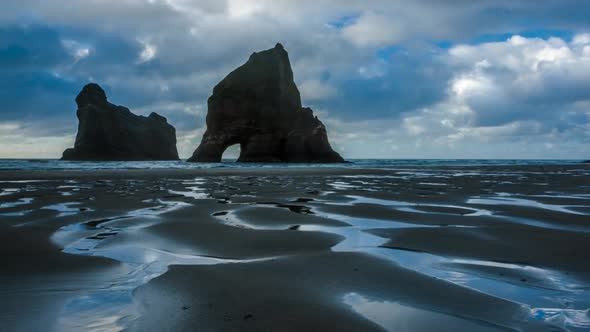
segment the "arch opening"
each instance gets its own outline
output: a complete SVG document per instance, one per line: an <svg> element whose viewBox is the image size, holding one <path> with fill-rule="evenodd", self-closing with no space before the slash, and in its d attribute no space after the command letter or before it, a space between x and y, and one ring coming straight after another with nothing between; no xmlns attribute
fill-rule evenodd
<svg viewBox="0 0 590 332"><path fill-rule="evenodd" d="M222 155L221 162L236 162L239 158L241 151L241 145L238 143L229 146L223 151Z"/></svg>

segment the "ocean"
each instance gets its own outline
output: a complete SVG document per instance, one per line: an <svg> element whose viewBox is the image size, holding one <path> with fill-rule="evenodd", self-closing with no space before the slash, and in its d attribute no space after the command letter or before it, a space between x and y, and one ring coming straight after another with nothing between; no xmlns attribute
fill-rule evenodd
<svg viewBox="0 0 590 332"><path fill-rule="evenodd" d="M282 168L305 167L332 167L372 169L394 169L407 166L474 166L497 165L569 165L581 163L583 160L535 160L529 159L525 160L499 159L349 159L349 163L339 164L305 164L299 163L295 164L281 163L237 163L235 159L227 159L220 163L190 163L183 161L121 161L99 162L73 161L64 161L56 159L0 159L0 170L89 170L112 169L197 169L220 168Z"/></svg>

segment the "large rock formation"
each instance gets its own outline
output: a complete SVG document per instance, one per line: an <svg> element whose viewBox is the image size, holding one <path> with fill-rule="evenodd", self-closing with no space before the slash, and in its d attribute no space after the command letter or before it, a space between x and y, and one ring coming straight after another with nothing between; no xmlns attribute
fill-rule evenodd
<svg viewBox="0 0 590 332"><path fill-rule="evenodd" d="M232 72L214 87L212 96L208 99L207 130L200 145L189 160L193 162L219 162L226 148L235 144L240 144L241 151L238 161L243 162L316 162L320 163L343 162L342 157L332 149L329 143L325 127L309 108L302 108L300 94L293 80L293 75L288 55L280 43L272 49L252 54L246 63Z"/></svg>
<svg viewBox="0 0 590 332"><path fill-rule="evenodd" d="M152 112L148 117L135 115L127 108L109 103L103 89L98 84L87 84L75 99L78 106L77 115L79 122L78 131L74 148L64 150L62 160L178 160L175 128L168 124L166 118Z"/></svg>

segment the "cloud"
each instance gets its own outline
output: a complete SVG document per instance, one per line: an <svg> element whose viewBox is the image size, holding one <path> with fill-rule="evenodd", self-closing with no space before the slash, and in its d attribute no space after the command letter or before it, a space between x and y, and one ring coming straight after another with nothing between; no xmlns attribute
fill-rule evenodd
<svg viewBox="0 0 590 332"><path fill-rule="evenodd" d="M479 45L459 45L449 50L447 61L455 70L454 78L450 81L449 98L468 108L474 113L474 122L479 125L501 125L515 120L532 119L551 121L565 121L563 110L573 104L588 99L590 84L590 43L585 40L585 35L577 36L570 42L557 38L542 39L538 38L526 38L516 35L503 42L486 43Z"/></svg>
<svg viewBox="0 0 590 332"><path fill-rule="evenodd" d="M308 80L298 85L301 95L303 101L313 101L334 98L337 94L337 90L332 86L327 83L316 80Z"/></svg>
<svg viewBox="0 0 590 332"><path fill-rule="evenodd" d="M58 33L54 30L46 27L36 26L14 27L16 26L0 27L0 60L1 58L0 67L4 71L14 72L18 70L41 70L56 66L62 63L63 59L69 57L68 50L62 47Z"/></svg>
<svg viewBox="0 0 590 332"><path fill-rule="evenodd" d="M139 63L142 63L147 62L153 59L156 55L157 51L157 47L153 45L146 41L140 41L140 42L143 46L143 48L139 55Z"/></svg>
<svg viewBox="0 0 590 332"><path fill-rule="evenodd" d="M239 0L100 0L79 1L63 0L5 0L0 13L0 124L6 123L51 128L51 133L26 132L41 143L45 137L72 137L75 133L75 96L86 82L95 81L104 87L112 101L142 114L148 110L163 114L177 127L185 157L197 146L204 127L205 105L214 85L236 67L245 62L252 52L269 48L280 40L289 51L295 77L306 105L326 114L331 135L345 156L435 156L447 154L467 156L474 151L513 151L518 156L522 142L543 141L536 152L544 156L548 145L556 156L567 150L563 146L583 146L588 140L588 84L589 30L590 2L550 0L540 2L483 0L467 1L316 0L312 1ZM0 147L0 156L10 156L12 150Z"/></svg>
<svg viewBox="0 0 590 332"><path fill-rule="evenodd" d="M385 117L381 120L351 121L334 119L338 110L324 110L333 137L337 144L344 147L352 154L368 157L388 156L393 157L407 157L424 156L448 158L458 157L503 158L545 158L549 156L556 158L579 158L590 152L590 58L588 53L590 41L587 34L578 34L569 41L558 38L527 38L516 35L504 41L471 45L463 44L455 46L440 54L439 63L449 70L448 76L440 75L437 79L444 79L441 97L423 105L413 104L393 117ZM415 76L411 88L416 88L416 82L424 82ZM376 146L370 150L362 150L362 146Z"/></svg>
<svg viewBox="0 0 590 332"><path fill-rule="evenodd" d="M393 44L399 41L403 38L403 27L396 21L381 15L373 13L365 13L358 18L355 22L347 26L342 29L342 36L353 44L358 47L381 47Z"/></svg>
<svg viewBox="0 0 590 332"><path fill-rule="evenodd" d="M0 153L6 157L15 158L52 158L61 157L61 154L65 148L71 146L74 140L74 136L60 134L56 135L46 128L34 126L28 124L16 122L4 122L0 124L0 136L2 140L0 147Z"/></svg>

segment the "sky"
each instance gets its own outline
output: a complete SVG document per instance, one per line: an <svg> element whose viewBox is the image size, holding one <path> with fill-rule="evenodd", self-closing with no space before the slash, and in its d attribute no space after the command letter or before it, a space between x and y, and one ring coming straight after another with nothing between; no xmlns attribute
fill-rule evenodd
<svg viewBox="0 0 590 332"><path fill-rule="evenodd" d="M252 52L267 49L281 41L289 54L304 105L312 108L326 126L331 144L346 158L431 158L590 159L590 1L546 0L478 0L401 1L391 0L289 0L3 0L0 13L0 158L59 158L64 149L73 146L77 129L75 96L87 82L95 82L104 87L110 102L130 108L136 114L160 113L176 128L180 156L186 158L197 148L205 129L206 102L214 86L232 70L246 61Z"/></svg>

